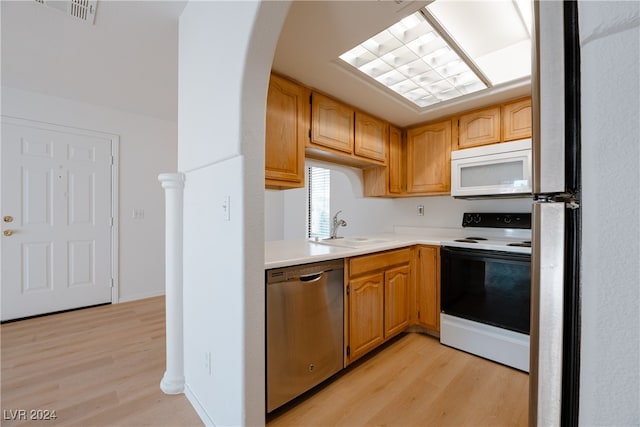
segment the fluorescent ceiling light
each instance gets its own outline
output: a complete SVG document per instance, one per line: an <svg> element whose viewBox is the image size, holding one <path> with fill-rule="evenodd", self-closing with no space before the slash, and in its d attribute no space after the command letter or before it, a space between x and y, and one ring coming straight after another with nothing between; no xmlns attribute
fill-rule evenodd
<svg viewBox="0 0 640 427"><path fill-rule="evenodd" d="M530 30L526 22L531 16L519 9L529 4L531 0L478 2L467 2L439 0L409 16L341 55L339 58L421 108L523 77L530 74Z"/></svg>

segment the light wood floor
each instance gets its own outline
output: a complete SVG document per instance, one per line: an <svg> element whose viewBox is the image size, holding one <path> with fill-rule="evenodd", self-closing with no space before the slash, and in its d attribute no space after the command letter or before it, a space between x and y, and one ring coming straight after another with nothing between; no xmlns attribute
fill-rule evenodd
<svg viewBox="0 0 640 427"><path fill-rule="evenodd" d="M413 426L417 427L436 426L526 426L528 422L528 375L524 373L442 345L433 337L411 332L356 366L306 399L302 399L279 413L275 411L267 427L298 426Z"/></svg>
<svg viewBox="0 0 640 427"><path fill-rule="evenodd" d="M180 426L202 426L201 421L183 395L165 395L158 387L165 368L164 327L164 298L154 298L128 303L99 307L1 325L1 358L2 426ZM267 427L298 426L523 426L527 425L528 375L523 373L441 345L434 338L418 334L407 334L338 377L311 395L297 401L271 416ZM56 409L57 419L51 421L11 420L11 412L21 409Z"/></svg>
<svg viewBox="0 0 640 427"><path fill-rule="evenodd" d="M46 426L202 426L200 419L183 395L165 395L158 386L165 370L165 339L164 297L160 297L132 302L92 308L4 324L1 328L1 359L2 427L31 425ZM16 411L22 409L29 410L33 409L56 410L57 419L52 421L12 420L9 410Z"/></svg>

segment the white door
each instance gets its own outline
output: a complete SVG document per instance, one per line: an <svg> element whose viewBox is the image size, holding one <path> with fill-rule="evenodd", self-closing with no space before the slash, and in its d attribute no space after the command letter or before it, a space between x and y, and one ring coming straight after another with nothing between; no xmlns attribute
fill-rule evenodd
<svg viewBox="0 0 640 427"><path fill-rule="evenodd" d="M1 320L7 320L92 305L111 302L112 270L112 201L112 141L108 136L32 122L2 118L1 170L2 188L1 301Z"/></svg>

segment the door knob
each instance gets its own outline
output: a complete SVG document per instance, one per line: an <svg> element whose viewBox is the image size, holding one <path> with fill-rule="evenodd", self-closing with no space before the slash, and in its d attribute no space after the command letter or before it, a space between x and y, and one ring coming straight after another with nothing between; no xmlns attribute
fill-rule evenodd
<svg viewBox="0 0 640 427"><path fill-rule="evenodd" d="M9 223L13 221L13 217L11 216L4 216L3 220L5 221L3 222Z"/></svg>
<svg viewBox="0 0 640 427"><path fill-rule="evenodd" d="M13 235L14 231L12 230L4 230L3 232L4 236L10 237L9 236Z"/></svg>

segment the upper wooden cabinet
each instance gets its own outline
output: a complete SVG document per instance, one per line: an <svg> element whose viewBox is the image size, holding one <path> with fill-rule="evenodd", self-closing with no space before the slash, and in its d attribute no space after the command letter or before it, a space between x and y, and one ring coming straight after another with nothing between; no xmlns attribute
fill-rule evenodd
<svg viewBox="0 0 640 427"><path fill-rule="evenodd" d="M464 149L479 146L528 138L532 137L532 117L531 98L528 97L466 113L458 117L458 133L457 144L453 143L454 149Z"/></svg>
<svg viewBox="0 0 640 427"><path fill-rule="evenodd" d="M380 120L324 95L314 92L312 96L312 127L311 138L307 146L306 152L308 157L359 167L367 167L386 164L386 153L389 134L389 126L387 122Z"/></svg>
<svg viewBox="0 0 640 427"><path fill-rule="evenodd" d="M313 93L312 104L312 130L311 143L350 154L353 153L354 143L354 110L332 99L317 93Z"/></svg>
<svg viewBox="0 0 640 427"><path fill-rule="evenodd" d="M385 122L361 112L355 112L355 127L354 154L358 156L380 161L385 163L386 157L386 147L389 136L389 125Z"/></svg>
<svg viewBox="0 0 640 427"><path fill-rule="evenodd" d="M458 131L459 135L458 144L458 149L461 149L500 142L501 135L500 122L500 106L496 106L489 108L475 111L460 116L458 120Z"/></svg>
<svg viewBox="0 0 640 427"><path fill-rule="evenodd" d="M415 195L425 195L446 194L450 193L450 162L451 146L452 124L451 119L440 122L421 126L407 131L406 152L407 167L406 184L406 192Z"/></svg>
<svg viewBox="0 0 640 427"><path fill-rule="evenodd" d="M393 196L399 196L404 192L405 186L405 167L402 131L394 126L389 126L389 137L387 155L387 167L374 167L368 168L363 170L364 191L364 195L368 197Z"/></svg>
<svg viewBox="0 0 640 427"><path fill-rule="evenodd" d="M309 103L309 90L292 82L272 74L269 85L267 99L266 125L265 134L265 184L267 188L275 188L279 189L304 187L304 156L305 144L308 139L309 122L310 118Z"/></svg>
<svg viewBox="0 0 640 427"><path fill-rule="evenodd" d="M503 104L501 107L502 129L502 141L508 141L529 138L532 136L532 109L531 98L526 98L514 102Z"/></svg>

